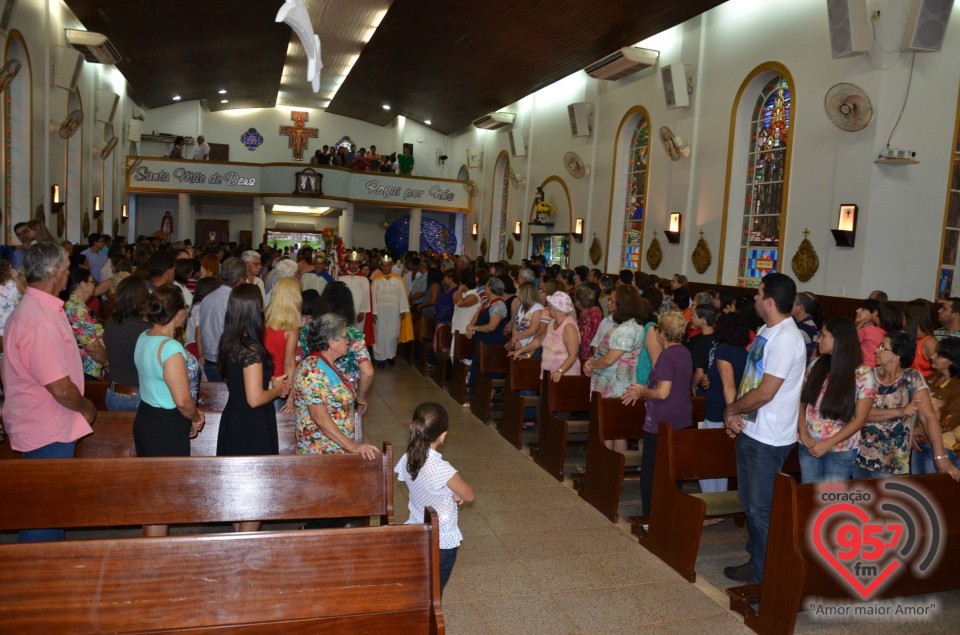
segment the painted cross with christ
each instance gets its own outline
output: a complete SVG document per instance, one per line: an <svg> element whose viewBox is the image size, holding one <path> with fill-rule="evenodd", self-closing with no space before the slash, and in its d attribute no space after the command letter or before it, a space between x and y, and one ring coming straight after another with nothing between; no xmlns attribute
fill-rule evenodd
<svg viewBox="0 0 960 635"><path fill-rule="evenodd" d="M303 152L307 147L309 138L318 138L318 128L308 128L304 127L304 123L308 120L309 114L304 111L291 111L291 119L295 125L291 126L280 126L280 135L289 137L288 145L293 151L293 160L298 161L303 161Z"/></svg>

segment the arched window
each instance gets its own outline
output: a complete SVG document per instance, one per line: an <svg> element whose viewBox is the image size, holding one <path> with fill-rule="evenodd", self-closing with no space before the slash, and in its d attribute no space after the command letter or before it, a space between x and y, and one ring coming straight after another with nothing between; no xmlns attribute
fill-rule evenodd
<svg viewBox="0 0 960 635"><path fill-rule="evenodd" d="M510 172L508 155L505 151L500 153L495 165L493 187L492 221L497 229L495 234L497 242L496 259L501 260L505 258L505 250L507 235L507 217L509 200Z"/></svg>
<svg viewBox="0 0 960 635"><path fill-rule="evenodd" d="M102 187L103 205L104 213L97 220L97 233L103 233L106 222L115 215L114 194L115 180L114 169L114 152L111 152L107 158L102 161ZM103 146L105 146L115 137L114 126L110 123L104 124L103 141Z"/></svg>
<svg viewBox="0 0 960 635"><path fill-rule="evenodd" d="M747 165L737 284L746 287L757 287L761 278L768 273L781 270L782 254L782 235L785 217L785 186L787 174L787 150L791 121L791 89L785 75L778 74L764 84L756 100L751 117L749 143L747 147Z"/></svg>
<svg viewBox="0 0 960 635"><path fill-rule="evenodd" d="M630 143L627 168L625 205L623 227L623 238L620 263L620 268L639 269L641 265L641 256L646 205L646 191L649 156L650 128L647 117L641 113L632 134Z"/></svg>
<svg viewBox="0 0 960 635"><path fill-rule="evenodd" d="M72 241L85 242L87 237L80 237L81 221L80 221L82 202L82 162L81 158L84 130L82 125L66 142L67 153L66 166L66 206L62 213L66 215L65 237ZM69 92L67 113L77 110L83 111L82 101L78 90Z"/></svg>
<svg viewBox="0 0 960 635"><path fill-rule="evenodd" d="M31 201L32 183L32 144L30 135L32 130L32 83L30 57L24 40L19 31L13 30L8 35L5 46L3 64L16 58L22 66L20 71L3 94L3 160L5 176L3 185L4 191L4 242L8 242L13 234L13 226L16 222L29 220L33 212Z"/></svg>
<svg viewBox="0 0 960 635"><path fill-rule="evenodd" d="M944 228L942 240L940 264L938 275L937 298L942 299L958 294L954 290L955 276L958 266L958 251L960 251L960 105L958 105L958 115L954 141L954 149L951 159L951 168L944 222Z"/></svg>

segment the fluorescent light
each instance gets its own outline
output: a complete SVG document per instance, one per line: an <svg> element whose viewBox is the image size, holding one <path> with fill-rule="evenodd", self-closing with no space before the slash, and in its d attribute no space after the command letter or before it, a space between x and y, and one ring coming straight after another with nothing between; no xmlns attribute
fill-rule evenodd
<svg viewBox="0 0 960 635"><path fill-rule="evenodd" d="M432 123L430 119L426 119L425 121L424 119L424 124L429 126Z"/></svg>
<svg viewBox="0 0 960 635"><path fill-rule="evenodd" d="M332 207L315 207L275 204L272 208L272 213L287 213L300 214L323 215L330 211Z"/></svg>
<svg viewBox="0 0 960 635"><path fill-rule="evenodd" d="M226 104L229 103L229 100L225 99L220 100L221 105L222 104Z"/></svg>
<svg viewBox="0 0 960 635"><path fill-rule="evenodd" d="M386 104L383 104L382 106L383 110L387 111L391 110L391 109L390 105Z"/></svg>
<svg viewBox="0 0 960 635"><path fill-rule="evenodd" d="M179 95L175 95L177 96L173 96L172 100L176 102L181 100L181 96Z"/></svg>
<svg viewBox="0 0 960 635"><path fill-rule="evenodd" d="M387 8L377 12L372 20L372 24L374 28L378 27L387 13Z"/></svg>
<svg viewBox="0 0 960 635"><path fill-rule="evenodd" d="M227 93L226 89L221 89L217 92L220 94L225 94Z"/></svg>

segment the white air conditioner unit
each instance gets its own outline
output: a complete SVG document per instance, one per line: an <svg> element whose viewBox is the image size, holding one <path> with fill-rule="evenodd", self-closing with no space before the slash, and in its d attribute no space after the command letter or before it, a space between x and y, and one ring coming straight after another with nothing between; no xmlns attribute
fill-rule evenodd
<svg viewBox="0 0 960 635"><path fill-rule="evenodd" d="M71 47L79 51L88 62L116 65L122 58L117 50L103 34L93 32L67 29L66 38Z"/></svg>
<svg viewBox="0 0 960 635"><path fill-rule="evenodd" d="M494 112L479 118L472 122L474 126L480 129L491 130L499 129L513 124L516 116L514 113L498 112Z"/></svg>
<svg viewBox="0 0 960 635"><path fill-rule="evenodd" d="M636 47L624 47L602 59L587 66L584 70L589 76L603 80L617 80L628 75L656 65L660 51Z"/></svg>
<svg viewBox="0 0 960 635"><path fill-rule="evenodd" d="M71 48L58 47L54 76L54 85L65 89L71 91L75 90L82 68L84 60L83 56L77 51Z"/></svg>
<svg viewBox="0 0 960 635"><path fill-rule="evenodd" d="M142 124L140 120L133 119L129 122L128 127L127 140L133 142L140 142L142 133Z"/></svg>
<svg viewBox="0 0 960 635"><path fill-rule="evenodd" d="M132 108L132 118L136 120L143 121L145 120L145 113L143 109L135 105Z"/></svg>
<svg viewBox="0 0 960 635"><path fill-rule="evenodd" d="M119 96L108 89L97 89L96 112L96 120L105 123L113 123L119 101Z"/></svg>

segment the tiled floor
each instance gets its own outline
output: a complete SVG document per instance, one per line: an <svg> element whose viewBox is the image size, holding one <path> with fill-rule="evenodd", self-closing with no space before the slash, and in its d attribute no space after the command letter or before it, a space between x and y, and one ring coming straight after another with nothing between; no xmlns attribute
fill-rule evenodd
<svg viewBox="0 0 960 635"><path fill-rule="evenodd" d="M705 528L698 563L698 583L690 584L639 545L625 522L614 525L578 497L567 482L563 485L549 476L523 452L518 451L449 396L400 361L395 368L378 372L366 430L369 442L391 441L398 457L405 449L408 421L416 404L433 399L446 407L451 417L450 431L441 452L476 490L476 502L461 507L460 526L465 539L442 602L449 633L700 633L715 635L747 632L741 617L726 610L727 599L722 590L733 584L722 575L723 566L745 562L746 530L729 521ZM954 633L960 618L960 591L923 599L942 608L928 621L851 622L820 621L810 612L798 617L797 633ZM621 519L639 513L639 483L627 481L620 510ZM396 522L407 518L405 486L396 487ZM567 457L568 474L585 461L583 451L571 450Z"/></svg>
<svg viewBox="0 0 960 635"><path fill-rule="evenodd" d="M732 584L721 574L724 566L744 562L746 530L728 521L705 528L697 565L698 583L690 584L639 545L626 523L613 524L578 497L569 484L554 480L527 456L503 440L492 426L485 425L419 373L399 360L396 367L378 371L365 420L366 441L377 444L392 443L396 460L405 450L411 413L422 401L437 401L447 409L452 423L442 454L476 490L476 501L461 508L459 525L465 538L442 602L447 631L453 635L480 633L611 633L702 634L749 633L739 615L729 612L723 589ZM799 616L797 633L861 633L868 634L955 633L960 622L960 591L922 599L940 608L928 621L837 622L819 620L809 612ZM620 518L639 513L639 494L637 482L626 482ZM402 523L408 518L406 486L397 482L395 493L395 522ZM138 536L137 528L104 532L70 532L67 537ZM228 526L176 527L174 533L230 531ZM584 462L582 451L571 450L567 460L569 474ZM0 534L0 543L15 540L15 534ZM270 524L270 529L283 529L286 525Z"/></svg>

